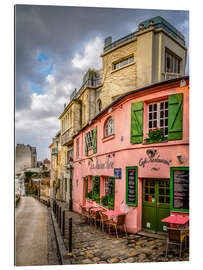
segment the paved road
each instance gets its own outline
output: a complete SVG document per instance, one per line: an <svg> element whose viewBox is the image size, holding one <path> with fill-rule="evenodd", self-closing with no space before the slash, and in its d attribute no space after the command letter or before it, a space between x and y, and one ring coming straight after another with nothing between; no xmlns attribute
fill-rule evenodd
<svg viewBox="0 0 203 270"><path fill-rule="evenodd" d="M21 197L20 203L16 209L16 266L48 265L48 252L47 229L47 211L46 207L41 204L35 199L31 197Z"/></svg>

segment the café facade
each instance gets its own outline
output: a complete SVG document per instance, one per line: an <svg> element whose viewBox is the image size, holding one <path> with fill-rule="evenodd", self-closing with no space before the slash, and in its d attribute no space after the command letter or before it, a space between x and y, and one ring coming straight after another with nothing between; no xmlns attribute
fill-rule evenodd
<svg viewBox="0 0 203 270"><path fill-rule="evenodd" d="M166 232L166 225L161 220L170 215L189 215L189 76L181 78L165 81L126 93L118 98L100 113L87 125L80 130L74 137L74 166L73 189L73 210L79 213L81 212L81 206L100 206L104 208L118 210L126 214L125 222L128 232L135 233L141 230L147 230L155 232Z"/></svg>

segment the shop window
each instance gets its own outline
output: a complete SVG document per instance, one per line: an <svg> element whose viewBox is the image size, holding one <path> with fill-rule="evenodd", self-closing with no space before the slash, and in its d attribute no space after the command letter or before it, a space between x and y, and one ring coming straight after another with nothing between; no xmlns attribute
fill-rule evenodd
<svg viewBox="0 0 203 270"><path fill-rule="evenodd" d="M112 117L111 117L106 121L105 126L105 137L111 136L114 132L114 122Z"/></svg>
<svg viewBox="0 0 203 270"><path fill-rule="evenodd" d="M172 73L180 73L180 58L178 57L173 53L172 53L168 50L166 50L165 53L165 72Z"/></svg>
<svg viewBox="0 0 203 270"><path fill-rule="evenodd" d="M114 209L115 193L115 177L105 177L104 182L104 195L101 199L101 204L107 208L110 209Z"/></svg>
<svg viewBox="0 0 203 270"><path fill-rule="evenodd" d="M124 59L118 62L114 63L113 64L113 70L115 70L127 65L133 62L134 62L134 56L131 56L127 57Z"/></svg>
<svg viewBox="0 0 203 270"><path fill-rule="evenodd" d="M163 135L166 137L168 134L168 100L163 101L154 103L148 105L148 132L149 132L155 129L160 128L162 131L163 129Z"/></svg>

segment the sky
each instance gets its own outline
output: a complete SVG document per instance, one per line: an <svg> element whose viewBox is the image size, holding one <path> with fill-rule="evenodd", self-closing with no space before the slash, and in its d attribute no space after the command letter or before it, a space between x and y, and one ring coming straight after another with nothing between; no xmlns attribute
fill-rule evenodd
<svg viewBox="0 0 203 270"><path fill-rule="evenodd" d="M105 8L59 6L16 5L15 16L15 99L15 121L16 143L20 143L29 144L37 147L38 160L42 160L50 157L48 146L51 144L53 138L60 129L60 122L58 118L63 111L65 103L68 104L70 95L75 88L80 88L83 75L90 68L100 69L102 67L101 56L103 50L105 37L111 36L114 41L132 32L136 31L139 23L144 20L157 16L161 16L178 29L185 37L186 43L186 47L189 47L189 11L137 9ZM187 59L186 75L189 75L189 62Z"/></svg>

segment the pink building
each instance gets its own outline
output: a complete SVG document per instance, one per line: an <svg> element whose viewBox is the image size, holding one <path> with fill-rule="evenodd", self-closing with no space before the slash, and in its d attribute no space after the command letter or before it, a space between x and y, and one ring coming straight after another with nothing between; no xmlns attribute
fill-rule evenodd
<svg viewBox="0 0 203 270"><path fill-rule="evenodd" d="M106 208L118 210L126 213L126 223L127 231L135 233L143 229L158 232L166 231L166 226L160 221L172 213L179 215L189 215L189 77L183 77L178 79L157 83L147 87L129 92L121 96L95 117L92 122L80 130L78 134L74 136L74 169L73 192L73 211L80 212L80 205L102 205Z"/></svg>

